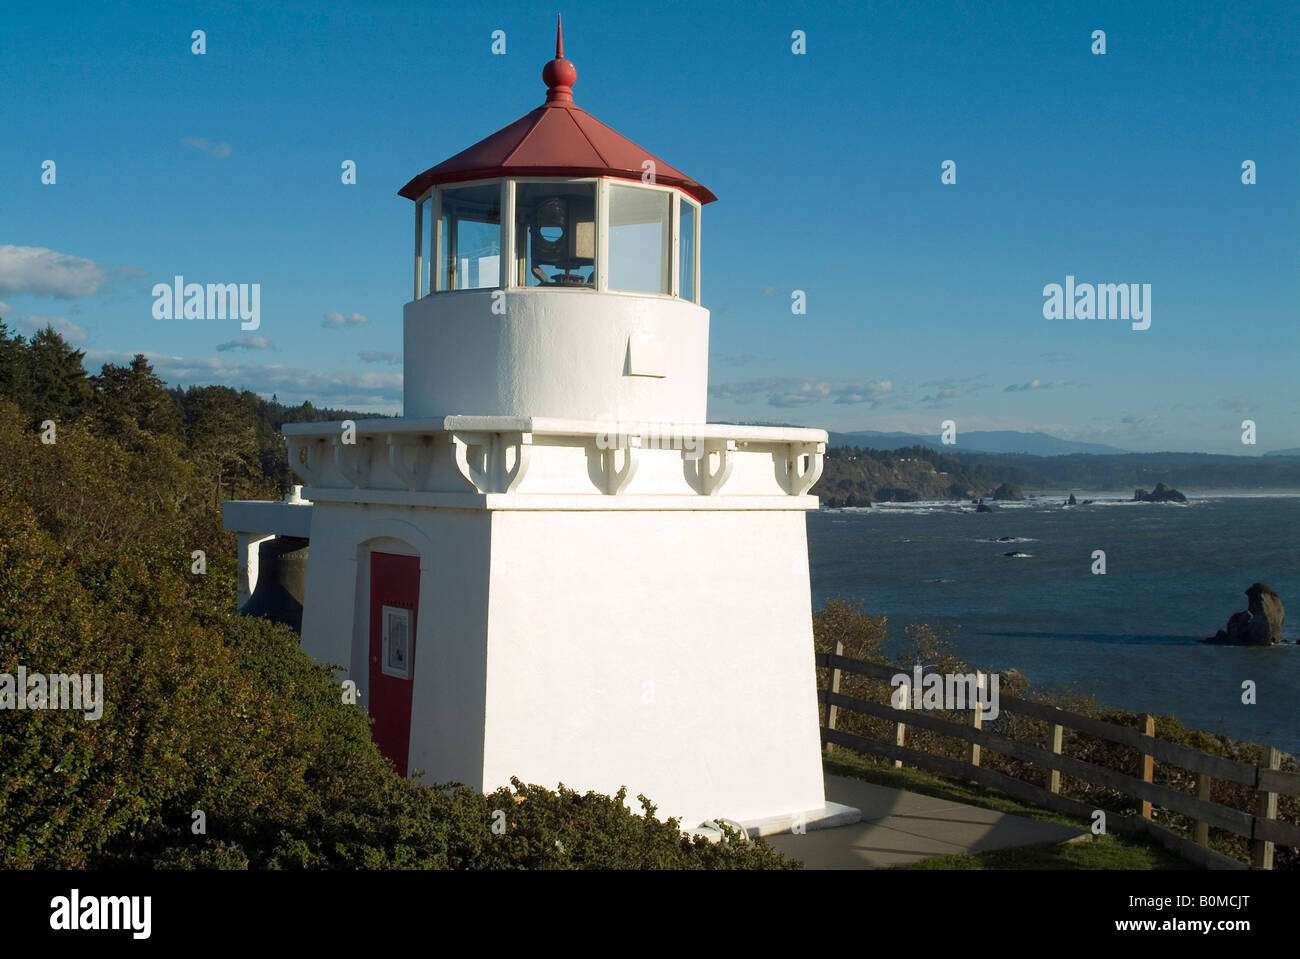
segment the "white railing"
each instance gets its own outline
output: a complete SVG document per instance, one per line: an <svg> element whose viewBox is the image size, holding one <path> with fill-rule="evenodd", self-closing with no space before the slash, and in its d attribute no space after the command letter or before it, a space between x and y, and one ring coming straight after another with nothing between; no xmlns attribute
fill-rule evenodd
<svg viewBox="0 0 1300 959"><path fill-rule="evenodd" d="M688 499L707 509L717 500L737 500L746 508L812 508L817 502L807 495L821 473L827 434L822 430L702 424L623 423L540 418L455 416L422 420L372 419L345 423L305 423L284 425L290 465L306 486L305 495L314 500L428 503L450 496L482 496Z"/></svg>

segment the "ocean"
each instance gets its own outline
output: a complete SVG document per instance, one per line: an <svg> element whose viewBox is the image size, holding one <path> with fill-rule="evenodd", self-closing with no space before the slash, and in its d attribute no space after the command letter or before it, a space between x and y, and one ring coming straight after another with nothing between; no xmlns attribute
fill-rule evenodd
<svg viewBox="0 0 1300 959"><path fill-rule="evenodd" d="M1131 492L1074 492L1094 505L1063 507L1068 493L1040 492L1022 502L993 504L993 513L975 513L969 503L882 504L864 509L820 510L807 517L814 609L837 597L861 601L868 615L888 616L895 654L901 654L906 624L929 623L972 666L999 672L1014 667L1026 675L1034 688L1069 688L1094 696L1099 703L1133 711L1176 715L1187 725L1300 754L1300 615L1300 492L1188 494L1187 505L1131 502ZM1267 648L1211 646L1199 641L1225 627L1230 614L1247 606L1244 590L1258 580L1272 586L1289 610L1283 633L1289 645ZM1242 704L1243 681L1256 684L1256 705ZM1105 551L1106 574L1092 573L1094 549Z"/></svg>

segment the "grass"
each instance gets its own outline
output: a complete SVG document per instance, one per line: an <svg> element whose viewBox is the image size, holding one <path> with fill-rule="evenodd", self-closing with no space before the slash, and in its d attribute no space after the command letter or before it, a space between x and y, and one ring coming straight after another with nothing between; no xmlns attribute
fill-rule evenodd
<svg viewBox="0 0 1300 959"><path fill-rule="evenodd" d="M933 870L1026 869L1141 870L1187 870L1201 867L1170 852L1155 842L1141 837L1111 834L1092 836L1090 822L1030 805L976 784L953 780L919 769L894 767L892 761L869 759L840 749L831 754L823 754L826 773L860 779L872 783L1073 828L1090 835L1087 840L1055 845L1019 847L967 855L956 855L927 858L911 865L892 868Z"/></svg>

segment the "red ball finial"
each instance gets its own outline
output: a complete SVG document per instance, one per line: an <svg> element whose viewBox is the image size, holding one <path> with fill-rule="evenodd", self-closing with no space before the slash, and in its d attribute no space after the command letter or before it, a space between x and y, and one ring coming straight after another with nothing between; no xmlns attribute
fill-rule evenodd
<svg viewBox="0 0 1300 959"><path fill-rule="evenodd" d="M556 58L547 63L543 70L543 79L548 88L547 102L572 102L572 86L576 81L577 74L575 66L563 57L562 19L557 17Z"/></svg>

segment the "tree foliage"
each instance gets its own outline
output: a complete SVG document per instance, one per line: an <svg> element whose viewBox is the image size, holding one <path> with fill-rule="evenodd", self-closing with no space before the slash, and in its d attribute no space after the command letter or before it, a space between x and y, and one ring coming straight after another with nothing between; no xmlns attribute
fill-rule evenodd
<svg viewBox="0 0 1300 959"><path fill-rule="evenodd" d="M636 815L621 793L612 797L522 784L486 795L453 785L429 787L401 777L373 744L365 712L344 702L332 669L312 662L288 628L235 613L235 537L220 530L220 499L229 495L275 496L281 479L266 474L284 460L266 456L270 443L282 448L273 420L294 410L219 386L167 391L142 355L90 378L77 375L82 357L49 329L25 341L0 326L0 493L0 673L102 675L103 713L97 720L71 710L5 709L0 717L0 868L788 868L792 865L764 844L731 833L718 844L683 835L680 822L658 820L648 799ZM55 443L42 442L41 421L55 420ZM192 572L193 551L206 553L206 573Z"/></svg>

